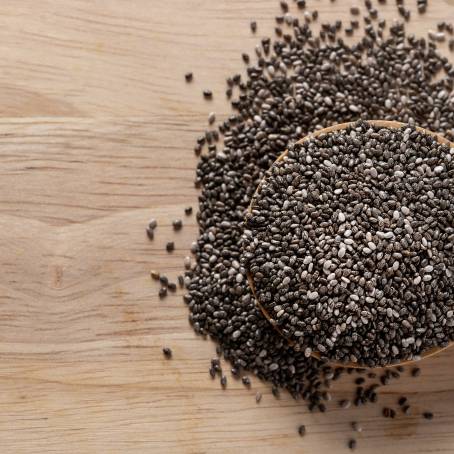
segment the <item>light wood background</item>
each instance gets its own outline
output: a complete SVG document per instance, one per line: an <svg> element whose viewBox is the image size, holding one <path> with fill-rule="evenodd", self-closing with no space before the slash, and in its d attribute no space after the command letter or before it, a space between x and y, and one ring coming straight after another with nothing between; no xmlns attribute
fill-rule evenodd
<svg viewBox="0 0 454 454"><path fill-rule="evenodd" d="M454 453L454 350L424 363L423 374L418 380L405 376L382 392L380 405L342 412L333 402L327 414L309 414L305 406L284 395L275 401L267 387L254 379L251 391L230 378L226 391L208 377L208 363L215 350L212 343L196 337L187 323L187 311L178 293L160 301L148 273L153 267L175 277L182 269L182 260L197 232L195 217L185 218L183 210L186 205L197 206L193 182L196 160L192 150L195 138L206 126L208 112L215 111L221 120L230 114L224 98L224 78L244 68L239 54L246 49L251 52L258 38L272 32L279 9L276 0L2 0L0 11L0 449L2 453L190 453L227 452L343 453L350 435L349 421L359 420L365 429L357 436L360 453ZM454 0L439 0L431 2L427 15L415 17L410 28L421 33L443 19L454 20ZM348 17L348 6L363 2L308 0L309 9L318 8L321 21ZM389 421L379 416L383 405L393 405L404 389L413 404L415 416ZM160 222L153 243L147 240L143 229L151 216ZM351 395L351 380L346 380L333 389L334 400ZM179 216L185 220L184 230L174 235L169 222ZM165 252L165 241L175 236L176 250L171 256ZM396 16L394 1L389 0L383 14L389 19ZM163 360L161 348L169 345L175 353L172 361ZM425 408L436 412L431 423L418 416ZM205 87L215 91L212 102L203 100L201 93ZM301 422L307 425L307 437L300 439L296 429ZM250 19L259 21L256 38L249 31ZM193 70L195 82L186 85L183 74ZM254 403L256 389L265 393L261 404Z"/></svg>

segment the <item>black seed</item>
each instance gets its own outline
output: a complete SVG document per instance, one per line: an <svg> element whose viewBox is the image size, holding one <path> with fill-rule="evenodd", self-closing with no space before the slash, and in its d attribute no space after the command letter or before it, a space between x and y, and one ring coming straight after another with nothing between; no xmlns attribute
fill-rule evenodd
<svg viewBox="0 0 454 454"><path fill-rule="evenodd" d="M298 433L301 437L305 435L306 433L306 429L305 425L300 425L298 428Z"/></svg>
<svg viewBox="0 0 454 454"><path fill-rule="evenodd" d="M166 286L167 286L169 282L168 277L164 275L160 275L159 280L161 284L161 285Z"/></svg>
<svg viewBox="0 0 454 454"><path fill-rule="evenodd" d="M412 377L416 377L420 376L421 372L421 369L417 367L415 368L413 368L411 372Z"/></svg>
<svg viewBox="0 0 454 454"><path fill-rule="evenodd" d="M163 353L165 358L168 359L170 359L172 356L172 350L170 348L166 347L165 346L162 350Z"/></svg>
<svg viewBox="0 0 454 454"><path fill-rule="evenodd" d="M156 279L154 280L159 280L160 278L160 273L154 270L153 269L150 273L151 278Z"/></svg>
<svg viewBox="0 0 454 454"><path fill-rule="evenodd" d="M432 420L434 416L432 412L424 412L423 415L424 419L431 420Z"/></svg>
<svg viewBox="0 0 454 454"><path fill-rule="evenodd" d="M147 235L150 240L153 240L154 238L154 230L148 227L146 230Z"/></svg>
<svg viewBox="0 0 454 454"><path fill-rule="evenodd" d="M176 284L174 283L169 282L167 286L167 289L172 292L175 292L177 288Z"/></svg>
<svg viewBox="0 0 454 454"><path fill-rule="evenodd" d="M167 287L164 287L160 288L160 289L158 293L160 299L162 299L166 297L167 295Z"/></svg>
<svg viewBox="0 0 454 454"><path fill-rule="evenodd" d="M172 220L172 225L174 230L177 231L181 230L183 224L181 219L177 219L173 221Z"/></svg>
<svg viewBox="0 0 454 454"><path fill-rule="evenodd" d="M227 384L227 377L224 375L222 375L220 381L222 387L225 388L226 388Z"/></svg>
<svg viewBox="0 0 454 454"><path fill-rule="evenodd" d="M190 206L189 206L185 208L184 211L187 216L191 215L193 211L193 208Z"/></svg>
<svg viewBox="0 0 454 454"><path fill-rule="evenodd" d="M189 72L185 74L185 78L186 82L191 82L193 79L193 73L191 72Z"/></svg>
<svg viewBox="0 0 454 454"><path fill-rule="evenodd" d="M247 376L243 376L242 378L242 382L245 386L249 387L251 384L250 378Z"/></svg>
<svg viewBox="0 0 454 454"><path fill-rule="evenodd" d="M213 95L211 90L204 90L203 93L204 98L207 99L212 99Z"/></svg>
<svg viewBox="0 0 454 454"><path fill-rule="evenodd" d="M339 406L342 408L346 409L350 407L351 406L351 402L348 400L344 399L339 402Z"/></svg>
<svg viewBox="0 0 454 454"><path fill-rule="evenodd" d="M355 439L350 439L348 442L348 448L351 450L355 450L357 446L357 443Z"/></svg>
<svg viewBox="0 0 454 454"><path fill-rule="evenodd" d="M171 252L174 251L175 247L175 246L174 242L167 242L166 244L166 248L167 252Z"/></svg>
<svg viewBox="0 0 454 454"><path fill-rule="evenodd" d="M251 21L250 24L250 28L252 32L252 33L256 33L257 29L257 22L255 21Z"/></svg>
<svg viewBox="0 0 454 454"><path fill-rule="evenodd" d="M411 415L411 409L409 405L404 405L402 408L402 412L406 415L408 416Z"/></svg>

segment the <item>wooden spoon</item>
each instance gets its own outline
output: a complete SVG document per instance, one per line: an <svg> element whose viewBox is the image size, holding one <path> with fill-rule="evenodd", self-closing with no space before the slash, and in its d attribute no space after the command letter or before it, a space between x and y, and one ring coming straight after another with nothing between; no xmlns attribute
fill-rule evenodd
<svg viewBox="0 0 454 454"><path fill-rule="evenodd" d="M309 134L296 143L302 143L324 134L346 129L357 122L349 122L347 123L337 124L314 132ZM282 332L273 321L266 309L259 303L256 293L255 285L251 273L248 271L247 276L248 282L258 306L264 315L281 336L285 337ZM398 129L409 125L397 121L377 120L368 120L367 123L379 127L391 129ZM447 145L454 149L454 144L440 135L420 127L415 127L418 131L434 137L438 143ZM450 342L447 347L433 347L421 353L420 358L423 359L433 356L452 346L454 342ZM350 362L345 363L331 362L332 365L343 367L357 368L368 367L358 363ZM252 198L248 211L251 212L254 204L255 198L259 189L264 182L266 177L264 177L259 184ZM383 367L392 367L414 363L419 360L408 360L387 365ZM276 160L273 166L278 162L284 159L288 153L286 149ZM311 356L320 360L321 356L319 352L314 351ZM296 344L292 341L287 339L290 345L294 346Z"/></svg>

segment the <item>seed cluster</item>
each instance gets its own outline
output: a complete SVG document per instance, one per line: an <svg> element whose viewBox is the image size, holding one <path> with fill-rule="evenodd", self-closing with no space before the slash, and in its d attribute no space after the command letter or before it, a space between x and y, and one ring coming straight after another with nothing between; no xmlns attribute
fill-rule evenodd
<svg viewBox="0 0 454 454"><path fill-rule="evenodd" d="M439 144L434 137L409 127L394 129L382 128L360 121L346 129L321 135L290 147L287 155L273 165L253 200L251 212L247 216L243 257L245 266L252 274L259 303L265 308L273 323L308 356L316 350L329 359L345 363L350 361L373 367L415 358L428 348L447 345L454 335L454 149Z"/></svg>
<svg viewBox="0 0 454 454"><path fill-rule="evenodd" d="M232 362L234 368L251 370L257 375L289 390L294 396L301 395L317 406L321 402L324 383L333 377L333 369L295 350L271 327L255 304L247 283L245 266L241 264L242 249L240 245L245 214L257 185L280 153L306 133L329 125L358 119L379 118L415 124L443 133L448 138L453 136L454 104L451 94L454 71L448 60L438 54L434 44L405 34L404 24L392 25L387 39L381 39L376 28L371 25L365 36L352 46L347 46L340 37L327 44L313 34L308 23L301 24L296 19L289 26L289 33L273 42L265 37L256 51L259 60L248 67L248 79L243 82L241 76L236 75L228 79L227 96L239 89L239 96L231 102L236 112L219 126L219 133L225 137L223 147L219 149L217 143L207 143L205 138L198 140L197 147L208 146L208 153L201 155L197 171L196 185L201 187L198 218L200 234L197 244L191 247L197 262L194 270L187 272L188 292L185 299L190 311L189 318L196 332L213 336L221 346L224 356ZM329 33L336 33L335 25Z"/></svg>
<svg viewBox="0 0 454 454"><path fill-rule="evenodd" d="M359 33L359 17L355 15L344 30L341 22L323 23L319 33L312 33L310 24L318 19L318 12L306 10L306 0L297 0L296 6L303 11L299 19L287 2L281 4L282 15L277 16L276 40L264 37L255 48L257 59L250 56L242 57L247 64L247 78L237 74L227 78L226 94L234 111L229 118L199 137L194 148L195 155L200 156L195 184L201 190L197 218L201 235L191 246L195 261L185 260L186 273L183 282L187 290L184 300L190 311L189 320L196 332L213 338L218 343L217 352L231 362L233 379L241 379L246 387L252 386L247 371L272 383L276 397L281 387L287 389L294 397L306 399L310 409L324 411L331 397L328 387L344 373L353 373L352 369L331 367L324 362L308 356L304 350L296 351L270 324L256 305L247 281L248 257L243 258L242 238L245 216L256 188L279 154L309 132L337 123L375 118L400 121L439 132L449 139L454 138L454 101L451 94L454 81L454 68L436 50L437 41L427 41L405 33L405 25L396 23L389 28L378 12L366 2L364 34L351 46L345 44L340 35ZM360 369L355 372L367 380L355 380L355 392L351 399L344 399L337 404L343 408L377 401L379 387L399 378L402 368L395 368L380 375ZM404 285L418 285L436 294L443 270L435 265L433 271L420 271L431 263L428 250L441 251L434 241L447 241L433 238L425 247L427 264L415 264L409 260L393 260L386 279L396 279L398 272L407 275L414 266L422 278L419 284L402 281ZM330 217L329 222L346 224L341 237L345 247L344 263L355 249L348 239L354 240L359 227L350 225L354 219L352 212L346 209L339 218L340 210L336 208L337 218ZM420 218L414 219L414 206L404 202L410 213L399 212L399 219L387 218L401 223L399 236L411 235L404 226L413 227L413 236L418 233ZM422 347L426 339L436 340L438 325L451 320L446 310L428 312L430 303L425 314L433 325L431 333L420 334ZM374 165L377 175L366 162L379 158L372 153L361 165L369 180L378 179L383 170ZM212 364L208 371L226 387L227 380L219 364ZM370 242L384 243L383 255L403 252L385 249L396 241L376 236ZM371 210L370 218L381 224L372 231L387 234L391 229ZM372 251L364 260L364 272L370 272L365 262L381 252L366 243L362 246ZM403 172L409 162L394 162L395 172ZM403 322L404 316L394 317L394 303L390 306L393 323ZM336 171L340 163L326 157L334 166L325 169L328 173ZM419 13L425 12L428 0L418 0ZM442 202L443 187L431 192ZM399 414L410 414L410 406L405 402ZM433 197L427 196L426 210L432 210ZM417 338L407 343L412 355ZM365 300L373 290L364 284ZM445 166L442 174L448 179L453 177ZM402 9L400 20L412 19ZM212 114L207 121L215 126L216 120ZM253 33L258 29L253 21L250 26ZM257 392L255 401L260 402L263 396ZM438 294L436 306L445 297ZM398 173L391 178L408 178ZM212 93L206 90L205 97L211 99ZM400 262L397 270L393 268L395 261ZM422 280L429 273L432 280ZM410 329L416 325L411 318ZM351 449L357 445L352 438ZM447 336L443 325L442 337Z"/></svg>

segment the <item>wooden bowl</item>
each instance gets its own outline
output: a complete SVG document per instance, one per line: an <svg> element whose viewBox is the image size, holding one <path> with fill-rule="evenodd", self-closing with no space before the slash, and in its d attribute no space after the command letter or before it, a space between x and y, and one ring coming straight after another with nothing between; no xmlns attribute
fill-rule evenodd
<svg viewBox="0 0 454 454"><path fill-rule="evenodd" d="M349 122L334 125L311 133L299 140L297 143L302 143L318 136L336 131L344 130L358 122ZM271 322L272 326L278 331L281 336L285 337L282 332L275 324L267 311L259 302L256 294L255 285L251 274L248 270L247 276L248 282L257 304L267 320ZM374 126L392 129L399 129L407 125L396 121L378 120L367 120L368 123ZM454 144L440 135L420 127L416 127L416 130L432 136L436 139L438 143L447 145L454 149ZM450 342L448 346L444 347L434 347L423 352L420 355L421 360L435 355L452 346L454 342ZM329 363L335 366L355 368L359 368L368 367L357 363L349 362L341 363L332 361ZM409 360L378 367L394 367L400 365L405 365L417 362L418 360ZM259 189L265 180L265 176L258 186L252 198L249 208L249 212L252 211L254 200ZM276 160L273 165L282 160L287 156L289 150L285 150ZM321 356L319 352L314 351L311 355L319 360ZM293 341L287 339L290 345L295 345Z"/></svg>

